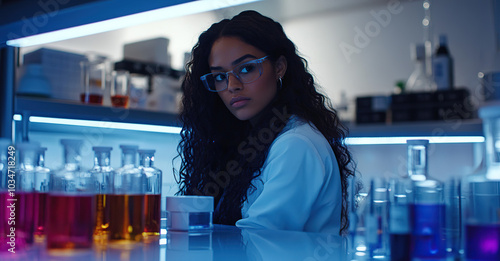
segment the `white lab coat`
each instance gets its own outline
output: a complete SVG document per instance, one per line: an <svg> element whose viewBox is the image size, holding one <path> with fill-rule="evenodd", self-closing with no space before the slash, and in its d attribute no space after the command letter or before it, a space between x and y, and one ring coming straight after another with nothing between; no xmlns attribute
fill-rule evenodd
<svg viewBox="0 0 500 261"><path fill-rule="evenodd" d="M276 138L270 148L268 156L263 166L262 174L252 182L256 189L249 188L247 198L242 208L242 219L236 222L236 226L242 228L260 228L314 232L338 233L340 229L342 199L340 173L335 155L325 137L311 124L307 123L293 115L280 135Z"/></svg>

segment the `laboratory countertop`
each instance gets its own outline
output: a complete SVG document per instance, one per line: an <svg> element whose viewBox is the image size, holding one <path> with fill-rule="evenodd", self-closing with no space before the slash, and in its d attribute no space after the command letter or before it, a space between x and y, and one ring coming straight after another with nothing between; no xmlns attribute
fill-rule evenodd
<svg viewBox="0 0 500 261"><path fill-rule="evenodd" d="M262 229L240 229L234 226L214 225L214 229L204 232L192 232L168 231L162 234L160 238L152 243L143 243L132 246L122 247L111 246L103 247L95 247L91 250L79 253L72 251L63 255L55 255L46 251L42 246L34 246L30 249L21 252L0 254L0 260L31 260L35 261L72 260L93 261L137 260L198 261L219 261L268 260L302 260L306 261L319 260L347 260L347 238L334 234L315 233Z"/></svg>

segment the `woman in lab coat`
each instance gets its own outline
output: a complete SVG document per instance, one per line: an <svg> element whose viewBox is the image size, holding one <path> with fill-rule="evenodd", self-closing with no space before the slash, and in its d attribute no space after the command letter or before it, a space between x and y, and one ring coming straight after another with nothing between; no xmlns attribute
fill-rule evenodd
<svg viewBox="0 0 500 261"><path fill-rule="evenodd" d="M295 46L286 36L280 24L254 11L245 11L230 19L226 19L214 24L206 31L202 33L193 49L182 86L184 94L180 118L182 122L181 141L178 148L182 162L177 174L180 179L180 195L213 195L215 204L214 223L233 225L244 228L261 228L317 232L344 233L348 225L347 212L347 178L354 175L354 168L350 153L344 143L347 130L341 123L328 98L317 91L312 75L308 72L306 61L298 55Z"/></svg>

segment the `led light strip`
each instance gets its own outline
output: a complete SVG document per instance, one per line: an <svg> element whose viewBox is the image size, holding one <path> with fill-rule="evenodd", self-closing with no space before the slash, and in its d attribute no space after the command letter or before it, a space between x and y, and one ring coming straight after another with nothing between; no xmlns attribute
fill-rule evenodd
<svg viewBox="0 0 500 261"><path fill-rule="evenodd" d="M215 10L233 6L255 2L260 0L200 0L190 2L139 13L97 22L73 27L21 38L6 41L7 45L18 47L24 47L43 44L58 41L65 40L115 30L141 24L177 17Z"/></svg>
<svg viewBox="0 0 500 261"><path fill-rule="evenodd" d="M429 140L429 143L480 143L485 141L484 137L480 136L423 136L419 137L347 137L345 143L348 145L372 145L395 144L406 144L406 140L425 139Z"/></svg>
<svg viewBox="0 0 500 261"><path fill-rule="evenodd" d="M181 128L172 126L162 126L146 124L127 123L113 122L103 121L83 120L69 119L46 117L30 116L29 120L30 122L39 123L55 124L75 126L106 128L138 131L151 132L166 133L173 134L180 134ZM21 121L23 116L17 114L12 118L16 121Z"/></svg>
<svg viewBox="0 0 500 261"><path fill-rule="evenodd" d="M65 125L76 126L90 127L107 128L127 130L164 133L175 134L180 134L181 129L180 127L166 126L162 126L146 124L124 123L103 121L81 120L69 119L46 117L30 116L30 122ZM348 145L379 145L402 144L406 144L406 141L412 139L427 139L431 143L481 143L485 141L484 137L480 136L425 136L413 137L409 136L407 137L347 137L345 143ZM16 113L13 118L16 121L22 121L22 116Z"/></svg>

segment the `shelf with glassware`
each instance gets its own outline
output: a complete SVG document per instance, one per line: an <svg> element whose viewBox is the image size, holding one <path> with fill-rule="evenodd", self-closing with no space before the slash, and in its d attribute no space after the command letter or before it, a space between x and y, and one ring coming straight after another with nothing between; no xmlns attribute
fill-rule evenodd
<svg viewBox="0 0 500 261"><path fill-rule="evenodd" d="M435 137L458 136L483 136L482 121L479 119L452 119L445 121L432 121L410 122L401 122L389 124L383 123L359 124L349 122L344 123L349 129L349 137L389 137L412 136L418 137L427 136Z"/></svg>
<svg viewBox="0 0 500 261"><path fill-rule="evenodd" d="M27 97L17 96L15 100L15 114L19 114L23 117L28 117L32 116L43 117L54 119L58 119L71 120L81 120L95 122L128 123L136 124L177 127L181 125L178 120L178 115L164 112L135 109L128 109L104 106L85 104L73 101L59 100L44 98ZM109 127L107 124L102 124L99 126L105 128ZM63 120L59 125L65 125ZM94 127L99 127L98 125Z"/></svg>
<svg viewBox="0 0 500 261"><path fill-rule="evenodd" d="M430 91L416 91L387 95L361 96L356 98L356 115L355 121L350 124L351 134L355 136L373 137L378 136L385 137L406 135L409 136L483 136L481 120L476 117L476 108L471 105L472 96L467 88L463 87L458 87L453 89Z"/></svg>
<svg viewBox="0 0 500 261"><path fill-rule="evenodd" d="M125 109L103 106L82 104L78 102L29 97L23 97L19 96L16 98L15 113L22 115L65 119L127 123L177 127L180 126L178 115L169 113L134 109ZM440 121L412 122L385 124L357 124L349 122L345 123L349 130L349 137L388 137L411 136L482 136L482 121L479 119L456 119L458 120ZM103 128L108 127L104 123Z"/></svg>

